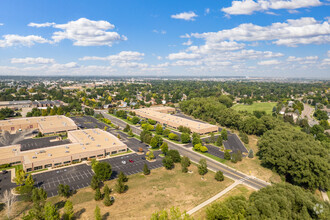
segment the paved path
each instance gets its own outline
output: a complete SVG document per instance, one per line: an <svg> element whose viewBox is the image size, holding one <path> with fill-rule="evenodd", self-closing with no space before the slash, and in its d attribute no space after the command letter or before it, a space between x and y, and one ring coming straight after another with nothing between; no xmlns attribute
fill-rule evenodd
<svg viewBox="0 0 330 220"><path fill-rule="evenodd" d="M204 207L215 201L237 186L238 185L245 181L243 180L238 180L240 181L236 181L232 184L219 193L207 200L195 207L187 212L187 214L191 215Z"/></svg>
<svg viewBox="0 0 330 220"><path fill-rule="evenodd" d="M317 124L319 124L319 122L312 117L312 116L314 112L314 108L307 104L303 103L304 107L304 109L301 114L301 117L307 117L308 121L308 123L311 127Z"/></svg>
<svg viewBox="0 0 330 220"><path fill-rule="evenodd" d="M329 202L329 198L326 192L322 190L321 189L321 194L323 198L324 201Z"/></svg>
<svg viewBox="0 0 330 220"><path fill-rule="evenodd" d="M191 161L198 164L201 158L206 159L207 163L209 169L215 172L221 170L225 176L234 180L235 181L243 179L246 180L242 183L254 189L258 190L271 184L255 177L253 177L236 170L208 157L198 153L190 149L167 140L168 139L163 140L168 143L168 147L171 149L178 150L181 155L189 157ZM101 111L104 117L110 119L113 123L118 125L123 128L126 126L126 122L123 121L115 117L110 115L105 111ZM130 126L134 134L140 135L141 129L130 124Z"/></svg>

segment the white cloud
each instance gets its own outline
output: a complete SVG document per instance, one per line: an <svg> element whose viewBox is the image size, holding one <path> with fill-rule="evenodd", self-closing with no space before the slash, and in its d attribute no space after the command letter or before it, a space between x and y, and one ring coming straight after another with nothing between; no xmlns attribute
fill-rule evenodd
<svg viewBox="0 0 330 220"><path fill-rule="evenodd" d="M198 53L207 54L211 52L212 51L232 51L242 49L246 46L245 45L244 43L239 43L232 41L227 41L217 42L206 40L206 41L205 45L199 46L192 46L187 49L189 51L193 51L191 52Z"/></svg>
<svg viewBox="0 0 330 220"><path fill-rule="evenodd" d="M0 26L3 26L5 24L1 23L0 22Z"/></svg>
<svg viewBox="0 0 330 220"><path fill-rule="evenodd" d="M274 65L279 64L281 63L277 60L273 60L275 59L271 60L267 60L258 62L258 65Z"/></svg>
<svg viewBox="0 0 330 220"><path fill-rule="evenodd" d="M182 52L178 52L180 53L175 53L169 54L167 58L170 60L186 59L195 59L200 58L200 55L198 54L190 53Z"/></svg>
<svg viewBox="0 0 330 220"><path fill-rule="evenodd" d="M188 46L192 45L193 41L192 43L191 39L187 39L189 40L181 44L184 45Z"/></svg>
<svg viewBox="0 0 330 220"><path fill-rule="evenodd" d="M296 62L300 64L312 64L316 63L319 58L318 56L311 56L301 57L289 56L286 60L286 61L291 62Z"/></svg>
<svg viewBox="0 0 330 220"><path fill-rule="evenodd" d="M195 13L191 11L189 12L183 12L178 14L172 15L171 14L171 18L178 19L182 19L188 21L194 21L196 17L197 17L199 16L195 14Z"/></svg>
<svg viewBox="0 0 330 220"><path fill-rule="evenodd" d="M22 45L23 46L31 46L35 44L36 43L52 43L40 36L33 35L23 36L11 34L8 35L3 35L3 39L0 39L0 47L5 47L18 46Z"/></svg>
<svg viewBox="0 0 330 220"><path fill-rule="evenodd" d="M206 15L210 13L210 8L206 8L204 12L205 16Z"/></svg>
<svg viewBox="0 0 330 220"><path fill-rule="evenodd" d="M304 17L297 20L289 19L285 22L281 23L274 23L269 26L260 26L249 23L244 23L232 29L223 30L216 32L208 32L200 34L199 33L191 34L191 36L198 38L204 38L210 42L220 42L225 40L238 41L273 41L274 44L281 45L289 46L293 47L299 44L319 44L326 43L330 42L330 26L327 21L323 21L323 23L317 21L313 18L309 17Z"/></svg>
<svg viewBox="0 0 330 220"><path fill-rule="evenodd" d="M158 30L154 29L153 32L159 34L165 34L168 33L164 30Z"/></svg>
<svg viewBox="0 0 330 220"><path fill-rule="evenodd" d="M36 28L45 27L50 27L55 25L56 23L53 22L49 23L51 22L41 23L34 23L32 22L28 24L28 26L33 27L38 27Z"/></svg>
<svg viewBox="0 0 330 220"><path fill-rule="evenodd" d="M257 11L266 11L274 9L274 10L283 9L288 9L292 10L302 8L319 6L323 4L318 0L255 0L245 0L241 1L232 1L232 5L229 7L220 9L224 12L230 15L249 15Z"/></svg>
<svg viewBox="0 0 330 220"><path fill-rule="evenodd" d="M81 60L85 61L88 60L99 60L116 62L125 61L133 61L142 60L144 56L144 53L137 52L135 51L121 51L121 52L115 55L111 55L106 57L86 56L82 58L78 59Z"/></svg>
<svg viewBox="0 0 330 220"><path fill-rule="evenodd" d="M85 18L81 18L75 21L71 21L65 24L58 24L52 25L56 28L64 30L62 31L54 32L52 37L55 42L59 42L65 39L73 40L75 46L104 46L102 45L110 46L114 43L123 40L127 40L126 36L121 36L116 32L111 32L107 30L116 28L113 24L103 20L97 21L90 20Z"/></svg>
<svg viewBox="0 0 330 220"><path fill-rule="evenodd" d="M47 58L39 57L35 58L31 57L27 57L25 58L13 58L11 59L11 63L16 64L50 64L55 63L55 60L51 58Z"/></svg>

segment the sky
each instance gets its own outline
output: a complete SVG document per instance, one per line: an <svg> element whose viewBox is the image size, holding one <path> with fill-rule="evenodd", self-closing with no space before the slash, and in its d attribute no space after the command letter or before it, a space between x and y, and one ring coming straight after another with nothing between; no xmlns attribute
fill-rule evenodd
<svg viewBox="0 0 330 220"><path fill-rule="evenodd" d="M330 0L161 0L9 0L0 0L0 75L85 76L199 76L241 76L330 78Z"/></svg>

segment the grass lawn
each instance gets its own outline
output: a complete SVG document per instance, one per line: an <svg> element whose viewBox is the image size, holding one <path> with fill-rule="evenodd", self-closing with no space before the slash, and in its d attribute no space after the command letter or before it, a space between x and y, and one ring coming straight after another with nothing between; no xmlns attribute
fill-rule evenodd
<svg viewBox="0 0 330 220"><path fill-rule="evenodd" d="M5 168L1 168L0 171L4 170L8 170L14 168L15 168L15 172L16 171L20 169L23 169L23 165L19 164L19 165L12 166Z"/></svg>
<svg viewBox="0 0 330 220"><path fill-rule="evenodd" d="M255 190L244 185L239 185L237 186L217 200L203 208L193 214L192 217L195 219L206 219L206 212L207 208L211 206L211 204L218 202L222 202L224 201L231 196L243 196L247 198L248 198L251 193L255 191Z"/></svg>
<svg viewBox="0 0 330 220"><path fill-rule="evenodd" d="M276 102L263 102L259 103L254 103L251 105L237 104L231 107L235 110L238 111L246 111L250 113L254 113L252 112L256 110L262 111L264 111L268 114L272 114L272 110L273 108L276 104Z"/></svg>
<svg viewBox="0 0 330 220"><path fill-rule="evenodd" d="M100 206L102 216L108 216L108 219L150 219L151 214L156 211L163 209L169 209L173 206L179 207L182 211L187 210L187 211L218 193L233 183L233 181L227 178L222 182L217 182L214 178L214 173L210 171L204 176L204 180L201 179L196 166L192 164L189 168L194 173L182 173L180 164L176 164L175 168L171 170L167 170L163 168L152 170L150 175L145 176L141 173L129 176L129 180L127 184L129 188L127 192L120 194L113 192L110 194L115 197L115 203L109 207L104 206L102 201L94 201L94 191L89 187L79 190L76 194L68 199L73 202L75 212L79 215L79 219L94 219L94 210L96 205ZM18 214L15 218L19 219L22 215L22 210L31 203L20 203L14 212ZM63 198L58 196L47 199L55 204L61 204ZM106 182L110 188L114 188L116 180ZM0 211L0 219L6 212ZM59 211L63 213L63 207Z"/></svg>

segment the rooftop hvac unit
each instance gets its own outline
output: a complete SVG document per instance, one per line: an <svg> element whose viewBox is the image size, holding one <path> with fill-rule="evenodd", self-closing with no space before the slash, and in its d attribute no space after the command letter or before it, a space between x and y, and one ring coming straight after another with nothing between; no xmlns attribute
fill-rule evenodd
<svg viewBox="0 0 330 220"><path fill-rule="evenodd" d="M32 159L37 159L37 157L35 156L33 156Z"/></svg>
<svg viewBox="0 0 330 220"><path fill-rule="evenodd" d="M105 141L109 141L109 139L107 138L105 138Z"/></svg>
<svg viewBox="0 0 330 220"><path fill-rule="evenodd" d="M69 146L65 146L66 149L69 149Z"/></svg>
<svg viewBox="0 0 330 220"><path fill-rule="evenodd" d="M49 157L53 156L51 155L53 154L48 154Z"/></svg>
<svg viewBox="0 0 330 220"><path fill-rule="evenodd" d="M12 149L12 151L17 151L17 149Z"/></svg>
<svg viewBox="0 0 330 220"><path fill-rule="evenodd" d="M38 152L40 153L45 153L46 151L45 150L41 150L41 151Z"/></svg>
<svg viewBox="0 0 330 220"><path fill-rule="evenodd" d="M99 145L98 143L97 147L101 147L100 143Z"/></svg>
<svg viewBox="0 0 330 220"><path fill-rule="evenodd" d="M69 151L65 151L65 153L69 153Z"/></svg>
<svg viewBox="0 0 330 220"><path fill-rule="evenodd" d="M87 149L85 148L87 147L82 147L83 150Z"/></svg>

